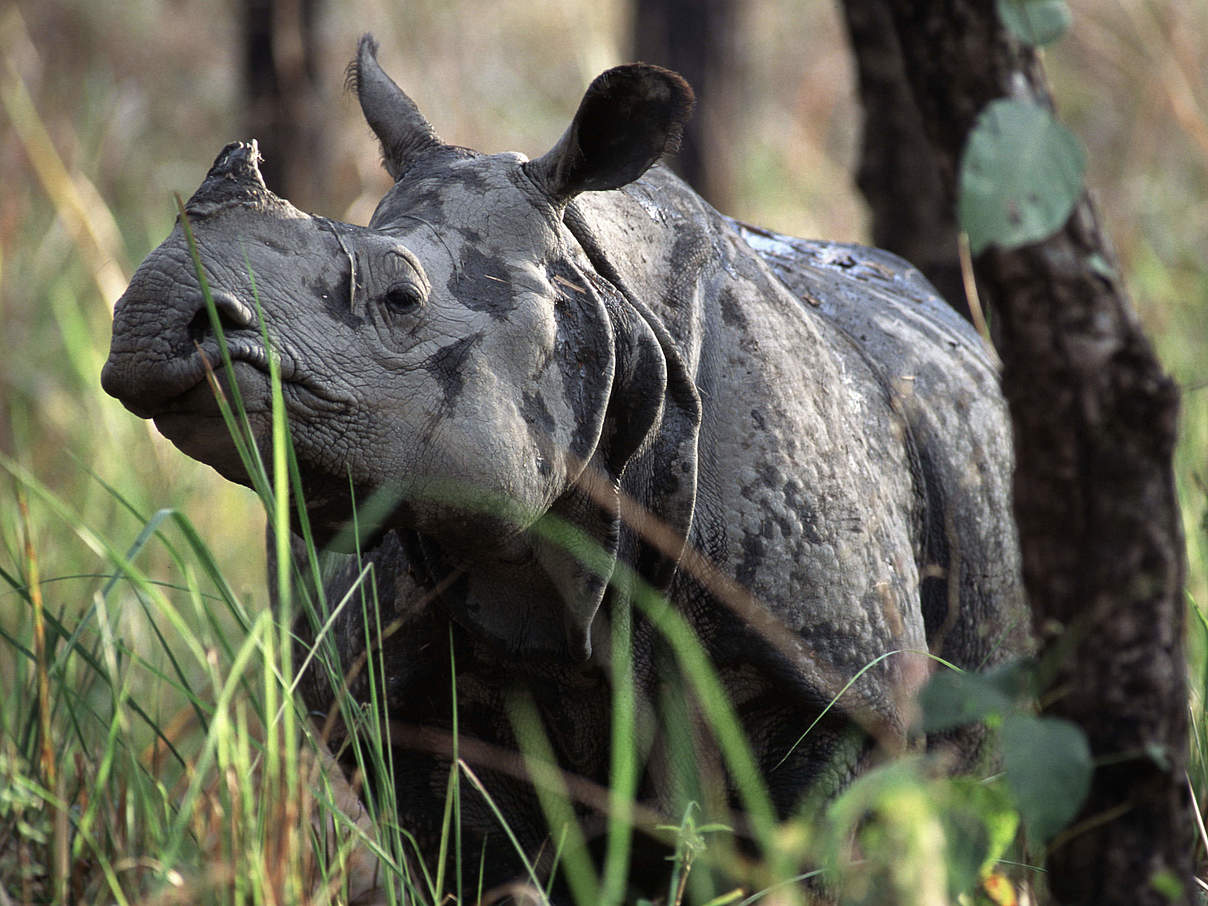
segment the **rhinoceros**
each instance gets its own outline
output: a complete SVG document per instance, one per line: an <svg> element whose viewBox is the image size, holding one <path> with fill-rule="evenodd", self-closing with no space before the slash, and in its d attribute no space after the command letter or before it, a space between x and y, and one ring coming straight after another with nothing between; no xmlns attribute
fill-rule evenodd
<svg viewBox="0 0 1208 906"><path fill-rule="evenodd" d="M908 264L883 250L782 236L722 216L658 161L676 147L694 96L680 76L649 64L617 66L591 82L567 130L545 155L485 154L447 143L379 66L372 37L363 38L349 77L394 182L365 227L303 213L265 187L255 141L224 147L169 237L144 260L117 305L103 387L187 453L234 481L249 483L205 376L240 392L257 444L272 445L268 337L279 361L284 404L313 537L360 553L331 555L324 599L333 607L372 564L381 614L369 619L401 627L379 643L385 717L397 729L392 759L400 819L427 858L437 855L448 779L455 679L462 757L481 752L480 774L523 850L551 853L550 830L531 786L488 756L517 751L516 700L529 702L560 769L601 789L609 783L617 644L623 639L631 661L640 801L668 816L694 795L721 806L735 802L734 763L724 765L700 702L676 699L683 675L660 606L687 626L737 716L775 811L786 816L808 795L831 797L881 752L919 746L910 704L935 656L975 670L1001 662L1020 645L1022 595L1017 542L1010 511L1011 440L996 371L981 339ZM462 797L463 852L483 855L487 884L517 875L520 865L490 806L468 790ZM365 609L351 605L327 628L346 664L365 651ZM185 234L191 229L232 364L225 369ZM322 713L332 704L331 684L310 677L301 685L308 706ZM597 837L604 819L588 796L575 804L588 840ZM715 781L687 785L674 770L687 759ZM304 644L316 629L298 624Z"/></svg>

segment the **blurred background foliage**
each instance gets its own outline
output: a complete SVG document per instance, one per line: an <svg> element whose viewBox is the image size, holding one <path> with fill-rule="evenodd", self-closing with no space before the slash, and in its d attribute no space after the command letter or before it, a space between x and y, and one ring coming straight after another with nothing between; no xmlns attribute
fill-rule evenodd
<svg viewBox="0 0 1208 906"><path fill-rule="evenodd" d="M77 511L81 523L121 546L132 542L143 524L96 480L111 484L143 517L165 505L185 510L210 542L233 585L263 602L262 516L254 497L177 452L99 389L99 369L107 353L111 307L137 262L172 228L175 194L190 195L225 142L258 135L260 110L248 98L244 44L244 3L147 0L102 4L69 0L19 0L0 10L0 326L0 452L24 466ZM420 0L403 4L373 0L318 5L279 1L272 31L278 71L307 86L306 97L291 98L312 164L268 172L270 185L307 210L364 224L388 185L374 141L342 84L358 35L370 29L381 42L381 61L447 140L488 151L513 150L539 155L560 135L589 79L604 68L631 58L640 24L630 3L601 0ZM1045 56L1062 116L1088 146L1091 184L1123 263L1134 301L1168 368L1184 388L1184 426L1178 464L1192 567L1189 591L1202 606L1206 589L1204 452L1208 447L1208 275L1208 43L1208 3L1171 0L1073 0L1074 30ZM729 214L790 234L854 241L866 238L866 213L852 178L860 127L851 62L836 4L790 0L739 2L730 46L737 76L725 139L706 151L727 158L726 184L711 194ZM72 576L97 570L68 528L35 505L31 525L54 607L72 608ZM19 574L18 517L11 486L0 487L0 561ZM0 590L0 624L24 619L25 608L11 592ZM314 9L309 55L299 27L305 9ZM162 551L147 571L171 576L175 566Z"/></svg>
<svg viewBox="0 0 1208 906"><path fill-rule="evenodd" d="M19 791L11 777L54 775L21 767L35 737L32 609L22 596L32 549L39 564L47 613L122 644L84 647L129 659L130 668L91 670L56 648L56 721L96 720L103 736L121 721L122 738L175 802L178 792L160 759L196 719L181 700L219 690L222 631L210 632L198 602L222 599L174 527L161 545L138 543L149 516L165 507L184 511L213 551L224 578L252 610L265 604L263 513L256 497L181 454L99 388L99 373L108 349L112 306L139 261L172 229L176 195L189 196L224 143L257 136L266 148L268 184L307 211L364 224L388 185L374 141L343 81L358 35L372 30L381 43L380 60L447 140L489 151L543 152L560 136L589 80L603 68L635 57L653 0L355 0L123 0L10 0L0 6L0 460L0 636L21 656L0 658L0 791ZM1070 0L1075 27L1044 57L1062 116L1088 146L1089 178L1141 318L1185 395L1177 467L1189 553L1188 592L1201 609L1208 601L1208 271L1208 2L1201 0ZM862 123L846 36L834 0L661 0L695 13L729 5L724 47L733 73L724 100L700 83L700 109L715 119L702 155L716 166L706 194L728 214L793 235L866 242L869 218L854 181ZM96 778L107 762L65 731L43 761L59 763L62 800L77 805L107 794L114 804L111 851L140 856L148 847L134 836L142 818L128 803L159 802L151 795L124 797L129 772L104 789ZM1208 621L1190 621L1193 775L1202 802L1208 786ZM147 615L148 594L122 586L103 596L97 576L113 570L104 543L120 552L140 544L135 562L202 631ZM63 504L60 512L35 493L23 520L11 471L24 471ZM41 793L24 807L27 842L55 834L45 802ZM274 59L266 74L262 52L248 57L249 22L266 34ZM86 878L87 871L23 867L21 877ZM185 688L173 688L173 648L198 652L182 659ZM144 722L125 716L128 695L149 715ZM15 807L11 796L0 801L0 831ZM0 877L17 877L5 867L7 837L0 840ZM280 825L269 798L267 825ZM122 680L107 690L100 674Z"/></svg>

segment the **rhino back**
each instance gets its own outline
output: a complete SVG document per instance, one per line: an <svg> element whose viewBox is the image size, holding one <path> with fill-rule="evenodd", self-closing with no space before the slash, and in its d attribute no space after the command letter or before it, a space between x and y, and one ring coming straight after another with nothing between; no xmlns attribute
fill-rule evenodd
<svg viewBox="0 0 1208 906"><path fill-rule="evenodd" d="M1026 614L1018 580L1020 567L1014 523L1010 520L1013 459L1009 421L990 351L971 326L950 307L920 273L901 258L882 250L857 245L793 238L735 222L734 227L800 301L807 314L816 316L847 342L836 342L839 355L867 360L888 387L911 432L919 457L925 508L922 604L932 651L963 667L978 669L998 662L1026 646Z"/></svg>

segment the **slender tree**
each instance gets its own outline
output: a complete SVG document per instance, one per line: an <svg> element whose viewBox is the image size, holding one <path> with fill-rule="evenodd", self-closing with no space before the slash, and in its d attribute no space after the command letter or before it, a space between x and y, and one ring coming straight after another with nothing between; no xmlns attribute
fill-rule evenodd
<svg viewBox="0 0 1208 906"><path fill-rule="evenodd" d="M1063 227L1045 240L1008 250L992 246L972 260L979 297L992 312L1017 453L1015 501L1027 585L1043 655L1056 671L1044 703L1046 712L1078 723L1087 737L1097 764L1088 801L1070 830L1048 852L1049 888L1059 903L1164 904L1190 902L1192 827L1184 781L1187 709L1182 648L1184 553L1171 464L1179 397L1140 328L1091 200L1084 193ZM1037 55L1003 29L994 0L844 0L848 21L890 27L904 83L886 90L908 92L934 159L938 196L949 211L954 207L960 158L975 120L990 102L1003 97L1023 98L1050 109L1053 103ZM856 55L885 52L888 38L871 43L852 27ZM886 64L869 56L859 66L862 74ZM870 115L866 128L875 131L881 123ZM909 164L889 165L887 171L901 173Z"/></svg>
<svg viewBox="0 0 1208 906"><path fill-rule="evenodd" d="M732 198L735 164L735 135L741 109L741 55L737 47L740 30L740 4L733 0L634 0L634 58L673 69L683 75L693 87L698 98L694 115L687 125L680 152L669 160L672 167L713 205L726 211Z"/></svg>
<svg viewBox="0 0 1208 906"><path fill-rule="evenodd" d="M317 19L322 0L246 0L241 4L243 48L243 76L247 100L243 127L258 140L264 159L261 170L268 185L306 210L314 209L323 199L323 177L328 159L322 108L319 91Z"/></svg>
<svg viewBox="0 0 1208 906"><path fill-rule="evenodd" d="M902 256L921 270L951 305L969 318L959 261L955 211L950 194L944 191L936 161L906 74L890 10L884 0L842 3L842 10L853 55L864 124L856 180L870 210L871 243Z"/></svg>

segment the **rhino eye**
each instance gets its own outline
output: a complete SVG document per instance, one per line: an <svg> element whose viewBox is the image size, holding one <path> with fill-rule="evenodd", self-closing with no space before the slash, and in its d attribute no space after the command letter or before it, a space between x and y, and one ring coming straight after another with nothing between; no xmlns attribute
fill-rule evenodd
<svg viewBox="0 0 1208 906"><path fill-rule="evenodd" d="M402 314L411 312L422 304L424 300L420 288L410 282L392 286L383 297L385 305L394 313Z"/></svg>

